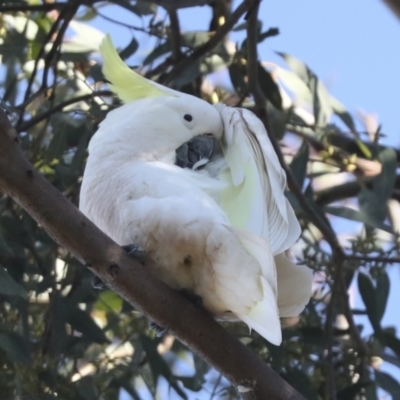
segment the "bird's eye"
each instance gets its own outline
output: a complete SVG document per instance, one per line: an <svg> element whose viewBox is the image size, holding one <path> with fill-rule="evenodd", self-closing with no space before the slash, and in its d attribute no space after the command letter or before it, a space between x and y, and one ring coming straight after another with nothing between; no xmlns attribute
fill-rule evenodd
<svg viewBox="0 0 400 400"><path fill-rule="evenodd" d="M185 114L184 117L185 120L189 122L191 122L193 119L192 115L188 114Z"/></svg>

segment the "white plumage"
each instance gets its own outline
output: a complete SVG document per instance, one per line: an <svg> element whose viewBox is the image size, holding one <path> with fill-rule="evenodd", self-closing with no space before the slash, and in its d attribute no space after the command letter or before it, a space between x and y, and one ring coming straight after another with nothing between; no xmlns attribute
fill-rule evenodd
<svg viewBox="0 0 400 400"><path fill-rule="evenodd" d="M296 241L300 233L300 227L292 209L284 195L285 177L262 123L249 111L218 105L214 107L200 99L162 87L137 76L133 71L123 69L110 40L106 38L102 47L106 76L113 84L112 88L128 103L109 113L90 142L88 160L81 188L80 209L99 227L121 245L136 244L156 262L151 271L173 288L189 290L202 297L204 306L217 317L231 319L235 317L243 321L272 343L278 344L282 341L279 317L297 316L308 302L311 291L311 272L307 267L293 265L283 253ZM194 165L204 165L198 170L176 166L177 148L207 134L207 141L212 136L216 144L216 150L210 161L206 157ZM132 94L124 88L115 89L120 82L129 81ZM139 90L135 93L135 79L139 80ZM121 73L130 75L121 81ZM113 75L114 69L118 71L118 80Z"/></svg>

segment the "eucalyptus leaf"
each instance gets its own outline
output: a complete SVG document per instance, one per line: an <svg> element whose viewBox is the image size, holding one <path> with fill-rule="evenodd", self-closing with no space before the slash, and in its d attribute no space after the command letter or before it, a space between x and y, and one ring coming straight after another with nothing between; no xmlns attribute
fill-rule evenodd
<svg viewBox="0 0 400 400"><path fill-rule="evenodd" d="M391 394L393 400L397 400L400 399L400 386L399 382L390 375L384 372L377 370L375 370L375 376L378 386L385 390L387 392Z"/></svg>
<svg viewBox="0 0 400 400"><path fill-rule="evenodd" d="M278 85L276 84L271 75L261 64L258 64L259 84L261 89L266 97L271 103L275 107L279 110L282 110L282 99Z"/></svg>
<svg viewBox="0 0 400 400"><path fill-rule="evenodd" d="M376 333L379 333L381 329L380 324L381 316L379 313L376 298L376 291L371 278L367 275L359 271L358 278L358 287L363 301L366 307L367 314L373 328Z"/></svg>
<svg viewBox="0 0 400 400"><path fill-rule="evenodd" d="M24 287L23 287L14 280L2 266L0 266L0 294L10 296L19 296L23 298L27 298L27 293Z"/></svg>
<svg viewBox="0 0 400 400"><path fill-rule="evenodd" d="M147 55L143 62L143 65L147 65L150 64L158 58L172 51L172 45L170 41L165 41L157 47Z"/></svg>
<svg viewBox="0 0 400 400"><path fill-rule="evenodd" d="M306 177L307 167L309 156L309 147L308 143L304 140L301 146L297 152L290 165L290 168L300 188L304 187L303 186L305 177Z"/></svg>
<svg viewBox="0 0 400 400"><path fill-rule="evenodd" d="M327 206L323 208L327 213L343 218L364 223L370 227L380 229L393 234L392 227L386 224L378 222L372 218L367 214L347 207L339 207Z"/></svg>
<svg viewBox="0 0 400 400"><path fill-rule="evenodd" d="M10 333L0 332L0 349L4 350L7 354L11 361L14 362L23 364L28 365L31 363L31 358L29 349L26 343L22 337L14 333Z"/></svg>
<svg viewBox="0 0 400 400"><path fill-rule="evenodd" d="M359 392L366 387L372 385L372 382L357 382L346 387L337 392L337 400L355 400L357 395L361 393Z"/></svg>
<svg viewBox="0 0 400 400"><path fill-rule="evenodd" d="M376 278L376 304L377 316L380 322L383 317L385 312L390 290L390 282L389 277L385 270L381 270Z"/></svg>
<svg viewBox="0 0 400 400"><path fill-rule="evenodd" d="M124 60L135 54L139 46L139 44L135 37L133 37L128 45L119 53L120 57Z"/></svg>
<svg viewBox="0 0 400 400"><path fill-rule="evenodd" d="M96 343L104 343L108 342L104 332L93 320L87 312L83 311L77 307L71 307L67 315L67 322L76 330L81 333L89 340Z"/></svg>
<svg viewBox="0 0 400 400"><path fill-rule="evenodd" d="M228 68L229 73L232 84L235 90L238 94L239 96L243 96L248 90L247 84L244 78L245 74L241 65L235 62L236 63L231 63Z"/></svg>
<svg viewBox="0 0 400 400"><path fill-rule="evenodd" d="M387 201L391 196L396 181L397 159L397 154L392 148L386 148L379 152L378 158L382 165L382 170L380 174L374 178L372 184L374 192L376 195L379 203L385 207Z"/></svg>
<svg viewBox="0 0 400 400"><path fill-rule="evenodd" d="M299 77L301 79L308 85L309 85L310 81L310 76L314 75L309 69L305 63L294 57L288 54L281 52L277 52L277 54L283 58L286 62L292 71L296 73Z"/></svg>

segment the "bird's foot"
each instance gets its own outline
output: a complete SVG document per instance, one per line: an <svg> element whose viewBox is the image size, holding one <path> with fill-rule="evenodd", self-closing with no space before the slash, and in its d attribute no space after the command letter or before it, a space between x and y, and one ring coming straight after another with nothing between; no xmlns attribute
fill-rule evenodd
<svg viewBox="0 0 400 400"><path fill-rule="evenodd" d="M105 288L106 288L106 284L99 278L98 278L95 274L92 279L92 286L94 289L101 290Z"/></svg>
<svg viewBox="0 0 400 400"><path fill-rule="evenodd" d="M133 244L128 244L130 245L121 246L128 254L134 258L143 265L147 264L146 263L147 255L146 251L140 250L138 246ZM95 275L92 279L92 284L93 288L100 290L105 289L106 285L101 279L96 276Z"/></svg>
<svg viewBox="0 0 400 400"><path fill-rule="evenodd" d="M133 244L128 244L130 245L126 245L122 246L122 247L128 254L134 258L143 265L145 265L147 260L147 252L144 252L146 251L140 249L137 245Z"/></svg>
<svg viewBox="0 0 400 400"><path fill-rule="evenodd" d="M154 322L153 321L149 321L149 329L154 330L156 334L157 337L163 337L164 335L167 331L167 329L160 326Z"/></svg>

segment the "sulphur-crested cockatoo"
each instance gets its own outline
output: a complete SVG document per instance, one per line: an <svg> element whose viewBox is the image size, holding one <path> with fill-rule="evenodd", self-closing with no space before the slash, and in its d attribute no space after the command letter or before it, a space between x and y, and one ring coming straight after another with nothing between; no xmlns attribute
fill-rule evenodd
<svg viewBox="0 0 400 400"><path fill-rule="evenodd" d="M108 113L90 142L88 159L81 189L80 208L92 221L120 245L136 245L154 261L152 272L173 288L183 289L201 297L203 306L219 319L241 320L273 344L278 345L281 341L280 317L298 316L310 298L312 273L307 267L294 265L283 253L298 239L300 232L299 224L291 207L284 195L285 176L261 121L249 111L220 105L213 106L201 99L173 90L141 77L124 64L107 35L100 48L104 62L103 71L111 90L126 104Z"/></svg>

